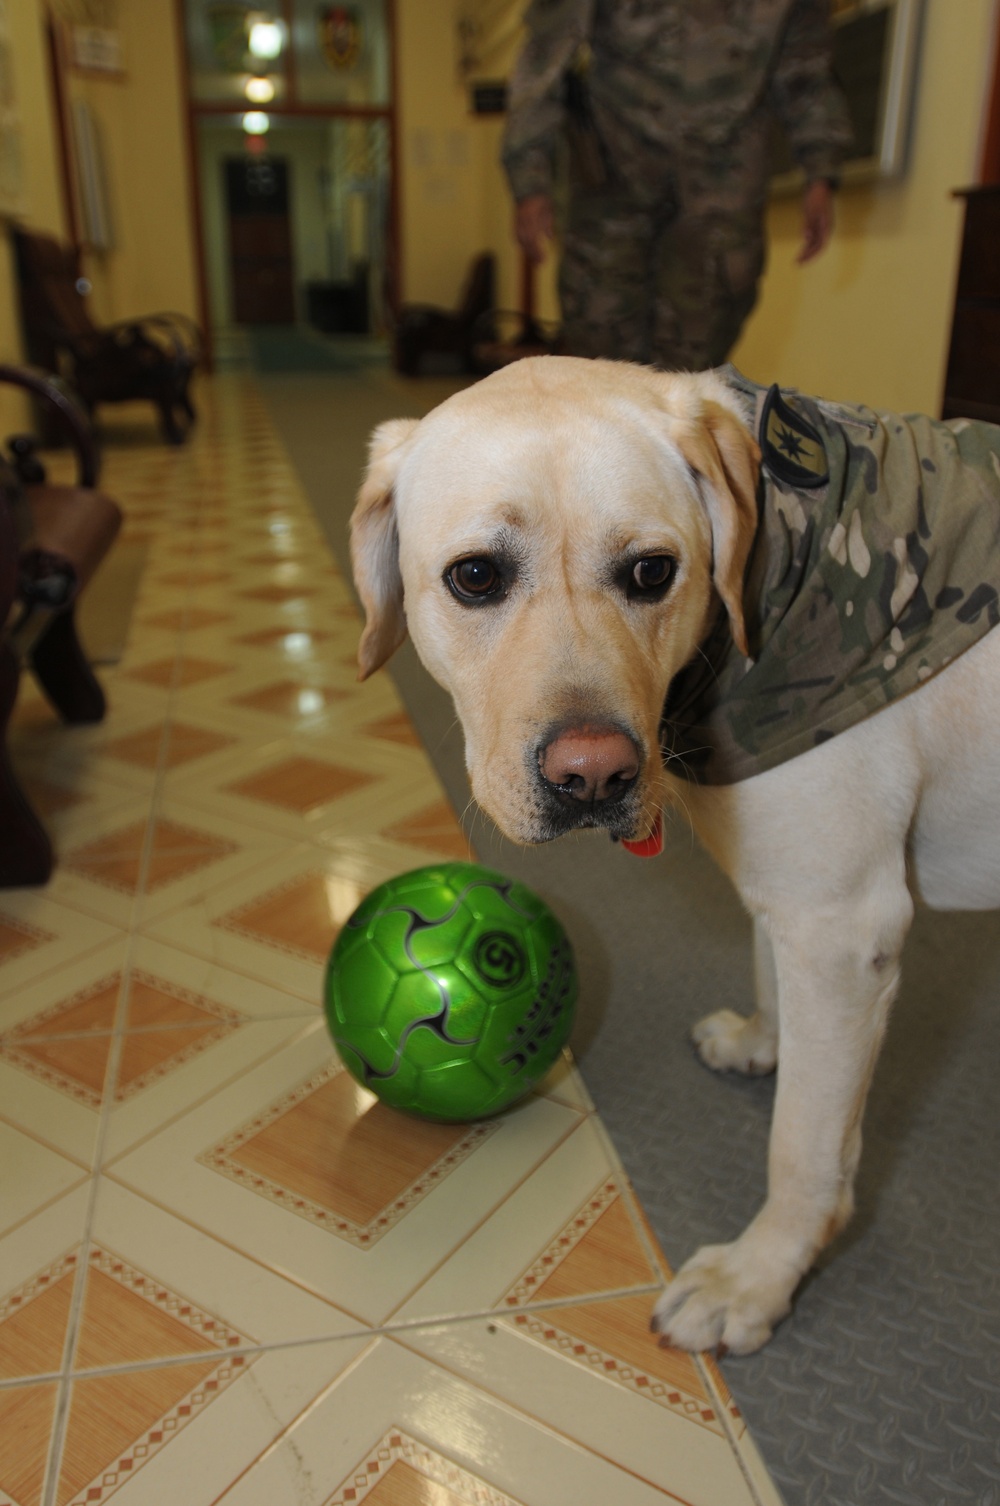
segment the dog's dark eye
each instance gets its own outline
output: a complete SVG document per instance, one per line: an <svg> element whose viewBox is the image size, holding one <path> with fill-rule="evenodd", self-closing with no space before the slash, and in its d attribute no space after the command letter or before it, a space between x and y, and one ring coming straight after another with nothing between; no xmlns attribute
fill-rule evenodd
<svg viewBox="0 0 1000 1506"><path fill-rule="evenodd" d="M676 560L668 555L658 555L640 559L633 565L629 581L629 594L634 597L658 597L663 595L673 579L676 568Z"/></svg>
<svg viewBox="0 0 1000 1506"><path fill-rule="evenodd" d="M504 577L494 562L486 558L472 558L458 561L447 570L445 578L448 585L458 599L465 602L477 602L497 595L504 590Z"/></svg>

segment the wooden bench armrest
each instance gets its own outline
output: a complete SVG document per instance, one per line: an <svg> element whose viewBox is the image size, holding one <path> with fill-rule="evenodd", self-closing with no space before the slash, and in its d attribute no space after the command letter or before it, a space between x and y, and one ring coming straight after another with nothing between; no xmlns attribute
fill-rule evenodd
<svg viewBox="0 0 1000 1506"><path fill-rule="evenodd" d="M117 503L106 494L95 489L44 483L24 488L26 537L21 540L21 561L50 557L69 566L75 579L77 594L85 586L113 543L121 527L122 513Z"/></svg>

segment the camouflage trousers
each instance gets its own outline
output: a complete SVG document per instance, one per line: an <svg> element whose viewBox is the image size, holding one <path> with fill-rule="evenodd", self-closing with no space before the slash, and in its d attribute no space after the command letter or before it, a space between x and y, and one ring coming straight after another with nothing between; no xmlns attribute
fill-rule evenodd
<svg viewBox="0 0 1000 1506"><path fill-rule="evenodd" d="M596 112L596 137L607 168L602 183L587 171L586 162L571 148L568 154L560 290L567 350L574 354L634 360L670 369L702 370L725 362L755 304L765 259L764 224L769 162L767 113L761 109L745 119L734 139L717 146L689 134L679 136L673 153L615 129L614 117Z"/></svg>
<svg viewBox="0 0 1000 1506"><path fill-rule="evenodd" d="M565 350L573 355L631 360L670 369L702 370L725 362L755 304L765 257L762 209L725 210L703 206L686 210L671 196L651 207L619 189L572 192L566 214L559 285Z"/></svg>

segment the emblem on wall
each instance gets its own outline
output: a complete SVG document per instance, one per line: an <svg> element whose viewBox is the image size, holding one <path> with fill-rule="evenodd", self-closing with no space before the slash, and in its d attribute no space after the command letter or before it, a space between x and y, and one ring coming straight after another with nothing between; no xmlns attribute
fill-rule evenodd
<svg viewBox="0 0 1000 1506"><path fill-rule="evenodd" d="M337 72L355 67L361 49L362 35L361 23L356 8L344 6L331 5L320 7L317 16L317 26L319 46L330 68Z"/></svg>
<svg viewBox="0 0 1000 1506"><path fill-rule="evenodd" d="M215 63L226 72L241 72L245 66L250 8L247 4L231 3L223 1L207 7L205 15L211 52Z"/></svg>

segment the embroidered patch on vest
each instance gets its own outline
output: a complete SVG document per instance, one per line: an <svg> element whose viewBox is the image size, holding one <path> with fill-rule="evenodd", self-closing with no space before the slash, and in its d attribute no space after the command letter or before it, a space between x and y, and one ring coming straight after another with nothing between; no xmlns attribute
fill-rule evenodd
<svg viewBox="0 0 1000 1506"><path fill-rule="evenodd" d="M768 390L761 417L759 436L764 464L776 479L796 488L819 488L829 481L829 468L822 438L807 420L786 402L776 384Z"/></svg>

